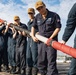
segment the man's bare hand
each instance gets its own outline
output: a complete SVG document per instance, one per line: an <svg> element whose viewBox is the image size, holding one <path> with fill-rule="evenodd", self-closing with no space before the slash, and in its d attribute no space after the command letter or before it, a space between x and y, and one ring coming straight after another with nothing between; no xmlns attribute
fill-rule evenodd
<svg viewBox="0 0 76 75"><path fill-rule="evenodd" d="M22 35L22 32L20 31L17 32L21 35Z"/></svg>
<svg viewBox="0 0 76 75"><path fill-rule="evenodd" d="M65 44L66 42L62 40L61 42L60 40L60 43Z"/></svg>
<svg viewBox="0 0 76 75"><path fill-rule="evenodd" d="M38 42L38 39L37 38L33 36L32 38L34 42Z"/></svg>
<svg viewBox="0 0 76 75"><path fill-rule="evenodd" d="M23 36L27 36L27 35L23 30L22 34Z"/></svg>

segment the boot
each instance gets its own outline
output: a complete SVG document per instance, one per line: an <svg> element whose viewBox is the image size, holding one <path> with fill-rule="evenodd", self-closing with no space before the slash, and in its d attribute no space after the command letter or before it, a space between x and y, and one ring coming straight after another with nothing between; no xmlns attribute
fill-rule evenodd
<svg viewBox="0 0 76 75"><path fill-rule="evenodd" d="M10 74L14 74L16 70L16 66L12 66L12 68L10 72Z"/></svg>
<svg viewBox="0 0 76 75"><path fill-rule="evenodd" d="M38 69L34 67L32 69L32 75L37 75Z"/></svg>
<svg viewBox="0 0 76 75"><path fill-rule="evenodd" d="M20 67L17 67L15 72L12 73L15 74L20 74L21 72L20 71Z"/></svg>
<svg viewBox="0 0 76 75"><path fill-rule="evenodd" d="M21 69L21 75L25 75L25 69Z"/></svg>
<svg viewBox="0 0 76 75"><path fill-rule="evenodd" d="M5 72L10 72L10 68L8 66L4 65L2 71Z"/></svg>
<svg viewBox="0 0 76 75"><path fill-rule="evenodd" d="M26 70L26 75L32 75L32 71L31 73L32 68L31 67L27 67Z"/></svg>
<svg viewBox="0 0 76 75"><path fill-rule="evenodd" d="M1 71L1 65L0 67L0 73Z"/></svg>

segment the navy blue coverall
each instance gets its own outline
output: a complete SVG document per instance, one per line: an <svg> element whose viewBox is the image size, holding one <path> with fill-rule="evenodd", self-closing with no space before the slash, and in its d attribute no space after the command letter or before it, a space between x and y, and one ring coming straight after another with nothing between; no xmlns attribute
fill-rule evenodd
<svg viewBox="0 0 76 75"><path fill-rule="evenodd" d="M13 37L13 33L11 29L9 29L7 33L8 39L8 51L7 49L8 53L8 57L9 65L12 66L16 66L15 59L15 55L16 51L15 53L16 49L15 51L16 43L16 41Z"/></svg>
<svg viewBox="0 0 76 75"><path fill-rule="evenodd" d="M5 26L2 26L0 29L0 67L2 63L3 65L4 63L4 66L8 67L8 60L7 47L7 40L8 40L6 36L7 35L1 32L4 30L5 30Z"/></svg>
<svg viewBox="0 0 76 75"><path fill-rule="evenodd" d="M46 73L48 74L46 75L58 75L58 71L56 65L57 50L56 50L50 46L48 46L42 42L39 42L38 47L38 67L39 71L42 75ZM50 38L50 37L56 28L61 28L60 18L58 14L55 13L48 10L46 11L48 12L45 21L43 18L41 14L40 13L36 15L33 26L35 28L37 28L38 26L39 34L45 37ZM58 40L56 35L53 39L57 41Z"/></svg>
<svg viewBox="0 0 76 75"><path fill-rule="evenodd" d="M27 51L26 56L27 66L33 68L31 67L37 68L37 62L38 50L38 46L36 42L35 43L31 37L28 37L27 47ZM28 25L28 30L31 31L31 26L32 28L33 21L31 22L30 20L27 25Z"/></svg>
<svg viewBox="0 0 76 75"><path fill-rule="evenodd" d="M3 55L4 45L4 38L2 32L5 28L5 26L4 26L0 28L0 67L2 63L2 55L3 57L2 53Z"/></svg>
<svg viewBox="0 0 76 75"><path fill-rule="evenodd" d="M25 62L26 58L25 60L26 56L25 58L26 54L25 56L26 52L27 41L26 37L23 36L19 34L17 34L16 39L16 66L20 67L20 69L24 69L26 65L26 60ZM26 29L27 29L27 26L25 24L21 23L20 22L20 27Z"/></svg>
<svg viewBox="0 0 76 75"><path fill-rule="evenodd" d="M67 42L70 37L73 33L76 27L76 2L71 9L68 15L68 18L66 26L62 39L66 42ZM68 74L69 75L76 75L76 58L72 58L71 64L70 67ZM74 42L74 48L76 48L76 37L75 35Z"/></svg>

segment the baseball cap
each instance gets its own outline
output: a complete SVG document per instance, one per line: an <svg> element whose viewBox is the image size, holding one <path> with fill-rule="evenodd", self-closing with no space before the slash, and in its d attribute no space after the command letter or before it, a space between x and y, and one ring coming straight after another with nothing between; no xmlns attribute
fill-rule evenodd
<svg viewBox="0 0 76 75"><path fill-rule="evenodd" d="M34 8L28 8L28 13L34 13L35 15L35 11Z"/></svg>
<svg viewBox="0 0 76 75"><path fill-rule="evenodd" d="M37 1L35 5L35 7L36 9L42 6L46 6L45 5L42 1Z"/></svg>
<svg viewBox="0 0 76 75"><path fill-rule="evenodd" d="M14 16L14 21L17 20L21 19L18 17L20 16Z"/></svg>

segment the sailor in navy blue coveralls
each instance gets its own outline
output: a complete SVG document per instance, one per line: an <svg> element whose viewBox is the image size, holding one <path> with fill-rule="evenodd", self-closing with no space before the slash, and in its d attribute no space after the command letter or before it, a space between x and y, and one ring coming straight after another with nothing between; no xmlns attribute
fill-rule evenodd
<svg viewBox="0 0 76 75"><path fill-rule="evenodd" d="M58 40L57 36L58 38L58 33L60 30L61 26L60 19L59 15L55 13L48 10L48 8L47 10L45 5L42 1L38 1L35 6L35 7L39 12L40 13L36 15L33 25L32 30L32 37L34 41L35 41L39 40L35 37L34 36L34 30L36 29L33 29L38 27L39 33L41 35L48 38L51 38L57 41ZM42 42L39 42L38 47L38 64L39 74L42 75L58 75L58 72L56 64L57 50L56 50L50 46L48 46Z"/></svg>
<svg viewBox="0 0 76 75"><path fill-rule="evenodd" d="M76 28L76 2L71 9L68 15L67 23L66 26L62 39L61 43L65 44L69 39L74 32ZM72 59L70 67L68 74L69 75L76 75L76 58L72 57ZM74 43L74 48L76 48L76 36L75 34Z"/></svg>
<svg viewBox="0 0 76 75"><path fill-rule="evenodd" d="M27 66L26 71L26 75L32 75L30 74L34 75L37 75L37 63L38 49L38 45L36 41L35 43L31 37L28 37L27 48L26 58L27 64L26 62ZM28 30L31 31L31 26L32 28L33 21L35 17L34 16L35 12L33 8L29 8L28 10L28 14L30 19L27 25L28 25ZM36 29L36 31L37 31L37 30Z"/></svg>
<svg viewBox="0 0 76 75"><path fill-rule="evenodd" d="M3 71L7 71L8 69L8 58L7 47L7 43L8 37L5 32L6 27L4 26L6 25L2 24L3 26L0 27L0 70L1 68L2 63L4 65L3 70Z"/></svg>
<svg viewBox="0 0 76 75"><path fill-rule="evenodd" d="M26 52L27 40L25 36L26 34L22 32L18 31L17 30L16 41L16 65L18 68L18 72L17 69L15 73L20 73L18 74L22 73L20 74L25 74L25 70L26 62L25 60L26 56L25 58L26 54L25 56ZM22 28L27 29L27 26L24 24L20 22L20 20L19 16L15 16L14 18L15 24L16 25Z"/></svg>

